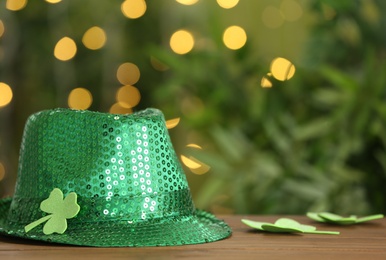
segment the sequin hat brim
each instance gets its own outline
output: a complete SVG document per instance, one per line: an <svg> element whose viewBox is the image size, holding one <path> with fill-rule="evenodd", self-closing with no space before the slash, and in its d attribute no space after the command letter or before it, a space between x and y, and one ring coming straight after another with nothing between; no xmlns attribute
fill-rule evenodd
<svg viewBox="0 0 386 260"><path fill-rule="evenodd" d="M6 220L8 211L11 204L11 198L0 200L0 234L10 236L53 243L99 247L125 247L160 246L172 246L196 244L218 241L226 238L231 235L231 228L223 221L218 219L208 212L197 210L194 215L186 216L178 216L168 219L153 219L149 221L130 223L127 221L115 221L93 222L77 224L71 224L64 234L58 234L44 235L41 227L33 230L27 233L24 230L24 226L19 223L12 223Z"/></svg>

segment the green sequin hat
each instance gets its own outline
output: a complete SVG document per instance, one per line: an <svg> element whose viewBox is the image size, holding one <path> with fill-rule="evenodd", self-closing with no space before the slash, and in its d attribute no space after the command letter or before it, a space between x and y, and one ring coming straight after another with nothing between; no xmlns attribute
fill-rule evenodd
<svg viewBox="0 0 386 260"><path fill-rule="evenodd" d="M53 109L31 115L25 126L20 152L17 182L13 198L0 199L0 234L51 242L78 245L106 247L123 246L159 246L193 244L217 241L230 236L231 230L227 224L208 213L195 208L185 175L174 151L165 123L164 115L158 109L148 109L129 115L118 115L66 109Z"/></svg>

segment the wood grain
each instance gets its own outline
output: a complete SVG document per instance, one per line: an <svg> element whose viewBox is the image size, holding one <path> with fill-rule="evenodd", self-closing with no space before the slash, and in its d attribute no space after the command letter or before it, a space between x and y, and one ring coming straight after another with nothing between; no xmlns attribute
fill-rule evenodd
<svg viewBox="0 0 386 260"><path fill-rule="evenodd" d="M198 259L282 259L286 260L297 259L386 259L386 218L370 222L349 226L334 226L315 222L304 216L286 216L294 219L302 223L317 226L318 229L340 231L341 235L291 234L273 234L254 231L239 221L244 218L260 221L273 222L278 218L284 216L253 216L233 215L231 216L220 216L233 228L233 233L230 238L220 241L206 244L171 247L114 248L98 248L71 246L43 243L8 237L0 235L0 259L86 259Z"/></svg>

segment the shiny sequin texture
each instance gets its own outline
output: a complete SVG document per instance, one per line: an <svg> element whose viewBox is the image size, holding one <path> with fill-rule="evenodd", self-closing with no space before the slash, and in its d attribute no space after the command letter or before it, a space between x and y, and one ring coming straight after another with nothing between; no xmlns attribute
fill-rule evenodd
<svg viewBox="0 0 386 260"><path fill-rule="evenodd" d="M54 109L40 112L30 116L26 124L21 145L17 183L13 199L0 199L0 233L51 242L80 245L108 247L113 246L159 246L192 244L210 242L228 237L232 233L227 224L206 212L195 209L186 178L171 143L162 113L156 109L148 109L129 115L118 115L66 109ZM64 195L74 192L77 194L80 211L76 217L68 220L68 228L64 234L44 235L40 226L25 234L24 226L45 215L39 208L41 201L45 199L55 187L61 189Z"/></svg>

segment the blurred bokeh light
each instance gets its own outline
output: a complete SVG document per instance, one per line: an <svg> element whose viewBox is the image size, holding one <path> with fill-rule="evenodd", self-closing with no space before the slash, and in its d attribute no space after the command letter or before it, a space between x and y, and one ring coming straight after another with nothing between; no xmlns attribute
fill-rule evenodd
<svg viewBox="0 0 386 260"><path fill-rule="evenodd" d="M295 72L295 66L288 60L284 58L279 57L274 59L271 63L271 65L270 69L273 76L274 77L278 80L283 81L291 79L294 76Z"/></svg>
<svg viewBox="0 0 386 260"><path fill-rule="evenodd" d="M83 36L82 41L83 43L88 49L95 50L102 48L105 45L106 41L106 35L105 31L102 28L95 26L87 30Z"/></svg>
<svg viewBox="0 0 386 260"><path fill-rule="evenodd" d="M127 85L122 87L117 91L116 98L117 102L119 102L120 106L124 108L132 108L136 106L137 106L140 101L141 97L139 90L135 87L133 86Z"/></svg>
<svg viewBox="0 0 386 260"><path fill-rule="evenodd" d="M140 78L140 71L138 67L138 66L133 63L128 62L122 64L118 67L116 75L119 82L123 85L133 85L137 83Z"/></svg>
<svg viewBox="0 0 386 260"><path fill-rule="evenodd" d="M238 4L239 0L217 0L218 5L223 8L225 9L229 9L234 7Z"/></svg>
<svg viewBox="0 0 386 260"><path fill-rule="evenodd" d="M76 44L74 40L68 37L63 37L63 38L59 40L55 46L54 51L54 55L58 60L65 61L71 60L76 54L77 50Z"/></svg>
<svg viewBox="0 0 386 260"><path fill-rule="evenodd" d="M226 47L230 48L228 49L236 50L241 48L245 45L247 40L247 36L245 30L239 26L229 26L224 32L223 37L223 41Z"/></svg>
<svg viewBox="0 0 386 260"><path fill-rule="evenodd" d="M171 129L175 127L179 124L180 120L180 118L175 118L173 119L167 120L166 123L167 129Z"/></svg>
<svg viewBox="0 0 386 260"><path fill-rule="evenodd" d="M126 0L122 3L121 8L121 10L124 15L128 18L132 19L136 19L141 17L145 14L147 7L145 0Z"/></svg>
<svg viewBox="0 0 386 260"><path fill-rule="evenodd" d="M129 114L133 113L133 110L130 108L125 107L121 106L121 105L120 101L119 103L114 103L111 107L110 106L109 113L116 114Z"/></svg>
<svg viewBox="0 0 386 260"><path fill-rule="evenodd" d="M195 4L200 0L177 0L175 1L183 5L191 5Z"/></svg>
<svg viewBox="0 0 386 260"><path fill-rule="evenodd" d="M88 109L91 105L93 100L92 95L90 91L84 88L74 88L70 93L68 99L68 106L73 109L82 110Z"/></svg>
<svg viewBox="0 0 386 260"><path fill-rule="evenodd" d="M188 31L184 30L181 30L174 32L170 39L170 46L173 51L178 54L185 54L189 52L193 49L194 45L194 38L192 34Z"/></svg>
<svg viewBox="0 0 386 260"><path fill-rule="evenodd" d="M0 83L0 108L8 105L11 101L13 97L13 93L11 88L8 84L1 82Z"/></svg>
<svg viewBox="0 0 386 260"><path fill-rule="evenodd" d="M18 11L22 9L26 6L28 1L26 0L6 0L6 8L9 10L14 11Z"/></svg>
<svg viewBox="0 0 386 260"><path fill-rule="evenodd" d="M63 0L44 0L49 3L54 4L61 2Z"/></svg>
<svg viewBox="0 0 386 260"><path fill-rule="evenodd" d="M268 77L268 74L267 76L263 76L261 82L261 87L266 88L271 88L273 86L272 83Z"/></svg>

